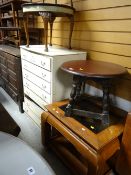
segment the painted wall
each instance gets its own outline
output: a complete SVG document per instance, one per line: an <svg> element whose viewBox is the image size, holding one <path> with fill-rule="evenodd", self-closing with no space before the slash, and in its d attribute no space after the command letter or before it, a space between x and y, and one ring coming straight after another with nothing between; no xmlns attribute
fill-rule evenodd
<svg viewBox="0 0 131 175"><path fill-rule="evenodd" d="M75 15L75 22L72 40L72 48L80 49L88 51L88 58L96 60L100 60L119 64L123 66L127 69L129 74L122 78L120 78L116 84L115 88L112 89L112 93L121 98L127 100L131 103L131 0L99 0L101 1L96 0L73 0L73 5L76 10ZM63 18L58 18L55 20L53 34L53 44L68 47L69 22L68 18ZM36 25L43 28L43 23L41 18L38 18ZM58 0L58 3L69 4L70 0ZM55 0L47 0L44 2L50 2L51 4ZM41 2L43 1L34 0L34 2ZM129 104L129 110L131 110L131 106Z"/></svg>

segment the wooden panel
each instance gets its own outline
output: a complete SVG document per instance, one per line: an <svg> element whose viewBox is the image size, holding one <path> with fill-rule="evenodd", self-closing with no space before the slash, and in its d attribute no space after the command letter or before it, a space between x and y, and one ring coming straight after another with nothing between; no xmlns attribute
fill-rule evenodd
<svg viewBox="0 0 131 175"><path fill-rule="evenodd" d="M120 20L114 21L108 20L106 21L89 21L75 22L74 29L74 30L79 31L108 31L113 32L111 31L119 32L117 31L122 32L130 32L131 30L131 20ZM62 22L58 23L59 22L55 22L53 26L53 29L58 30L69 30L69 21L64 22L63 20ZM44 24L39 23L40 26Z"/></svg>
<svg viewBox="0 0 131 175"><path fill-rule="evenodd" d="M95 51L89 51L90 53L90 58L93 59L97 60L110 62L122 65L125 67L131 68L131 58L130 57L126 57L117 55L110 54L97 52Z"/></svg>
<svg viewBox="0 0 131 175"><path fill-rule="evenodd" d="M101 0L99 4L98 0L92 0L94 1L90 0L80 0L78 1L76 0L72 2L75 2L73 3L75 8L77 9L77 11L91 10L95 9L110 8L117 7L117 6L119 7L124 6L131 5L131 1L127 0L114 0L116 1L110 0Z"/></svg>
<svg viewBox="0 0 131 175"><path fill-rule="evenodd" d="M131 2L128 0L117 0L113 1L107 0L101 0L101 3L98 3L98 0L73 0L73 5L76 10L79 11L95 9L107 8L112 7L120 6L131 5ZM66 4L70 4L70 0L58 0L58 3ZM54 0L45 0L45 2L52 3L54 3ZM39 0L34 0L37 1Z"/></svg>
<svg viewBox="0 0 131 175"><path fill-rule="evenodd" d="M120 79L117 85L116 86L115 92L116 91L115 95L116 95L127 100L131 102L131 80L126 80ZM130 108L131 110L131 105Z"/></svg>
<svg viewBox="0 0 131 175"><path fill-rule="evenodd" d="M112 20L117 19L129 19L131 16L131 12L130 14L131 8L131 6L129 6L127 7L115 8L111 9L113 8L98 10L88 11L76 12L75 19L75 21L79 21L84 20L82 21L93 20L106 20L111 19L109 20L114 19ZM126 14L125 12L126 9Z"/></svg>
<svg viewBox="0 0 131 175"><path fill-rule="evenodd" d="M131 55L131 47L130 45L114 44L109 43L95 42L90 42L90 44L88 48L92 50L94 50L106 53L111 53L119 55L122 55L130 57Z"/></svg>
<svg viewBox="0 0 131 175"><path fill-rule="evenodd" d="M131 44L131 38L130 40L131 33L114 32L98 32L82 31L74 31L72 37L73 40L77 40L81 41L79 40L88 41L86 42L90 41L105 42L109 43L113 44L111 43L116 43L127 44L127 45ZM69 36L69 31L65 30L53 30L53 37L58 38L68 38ZM50 32L48 35L50 36Z"/></svg>

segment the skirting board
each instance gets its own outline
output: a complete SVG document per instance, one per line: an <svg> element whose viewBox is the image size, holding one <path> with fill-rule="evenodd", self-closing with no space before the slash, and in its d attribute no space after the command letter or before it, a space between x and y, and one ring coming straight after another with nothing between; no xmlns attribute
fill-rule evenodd
<svg viewBox="0 0 131 175"><path fill-rule="evenodd" d="M114 94L110 94L111 102L112 100L113 105L124 110L128 112L131 111L131 102L122 98L121 98L117 96L112 95ZM89 85L86 85L85 91L89 93L87 94L93 95L98 96L98 97L103 95L102 90L99 89Z"/></svg>

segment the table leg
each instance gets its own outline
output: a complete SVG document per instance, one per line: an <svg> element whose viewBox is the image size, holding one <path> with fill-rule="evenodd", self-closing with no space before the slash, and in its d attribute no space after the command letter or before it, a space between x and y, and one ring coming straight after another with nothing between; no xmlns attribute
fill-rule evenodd
<svg viewBox="0 0 131 175"><path fill-rule="evenodd" d="M28 25L28 14L23 14L23 19L24 27L26 38L26 46L29 47L29 38Z"/></svg>
<svg viewBox="0 0 131 175"><path fill-rule="evenodd" d="M74 75L73 77L73 81L72 88L70 96L69 103L66 108L65 110L65 114L66 116L70 116L72 112L73 107L76 100L80 95L82 85L83 79L82 81L82 77Z"/></svg>
<svg viewBox="0 0 131 175"><path fill-rule="evenodd" d="M70 27L69 40L69 49L71 49L71 40L74 26L74 16L71 16L69 17L70 21Z"/></svg>
<svg viewBox="0 0 131 175"><path fill-rule="evenodd" d="M105 124L109 124L109 90L110 84L108 80L104 80L102 83L103 89L103 100L102 104L103 102L102 109L102 114L104 115L103 120L103 121Z"/></svg>
<svg viewBox="0 0 131 175"><path fill-rule="evenodd" d="M44 37L45 43L44 41L45 45L45 51L48 52L48 24L50 16L50 13L46 12L40 12L39 15L40 13L40 17L41 15L44 23Z"/></svg>
<svg viewBox="0 0 131 175"><path fill-rule="evenodd" d="M45 147L48 146L49 141L51 137L51 127L47 122L48 115L45 111L41 116L41 129L42 143Z"/></svg>
<svg viewBox="0 0 131 175"><path fill-rule="evenodd" d="M51 15L50 18L49 22L50 26L50 46L52 46L52 33L53 27L53 23L55 19L55 17Z"/></svg>

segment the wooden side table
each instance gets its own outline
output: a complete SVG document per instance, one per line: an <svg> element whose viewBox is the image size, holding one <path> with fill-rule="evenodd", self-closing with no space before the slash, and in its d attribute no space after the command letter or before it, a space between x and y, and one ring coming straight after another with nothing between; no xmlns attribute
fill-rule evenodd
<svg viewBox="0 0 131 175"><path fill-rule="evenodd" d="M96 133L90 129L90 127L87 128L86 125L82 124L72 117L66 117L64 112L63 107L68 104L69 101L60 101L62 102L57 102L46 106L48 111L43 113L41 118L42 120L41 124L42 126L42 141L44 146L49 147L55 151L75 175L103 175L109 168L106 161L118 150L120 149L119 138L123 131L124 125L124 120L123 116L117 116L115 115L112 117L117 119L117 122L113 125L108 127L103 130Z"/></svg>
<svg viewBox="0 0 131 175"><path fill-rule="evenodd" d="M45 47L45 51L48 51L48 22L50 25L50 45L52 45L52 35L53 23L56 17L68 17L70 21L70 26L69 43L69 49L71 49L71 40L74 24L74 15L75 9L73 8L73 4L71 0L71 6L59 4L58 5L56 0L55 3L26 3L22 5L24 16L24 26L26 35L27 43L27 47L29 47L29 42L28 25L28 18L30 14L34 14L42 16L42 17L44 24L44 34L45 40L44 38Z"/></svg>
<svg viewBox="0 0 131 175"><path fill-rule="evenodd" d="M112 80L121 76L127 73L126 69L123 67L119 65L111 63L99 61L89 60L79 60L75 61L69 61L62 64L61 69L69 73L73 74L73 81L72 90L70 96L70 100L68 105L66 108L66 116L76 115L80 115L84 117L88 117L87 116L93 119L100 120L103 122L101 123L107 125L110 123L109 112L109 88L110 90ZM89 110L79 109L75 107L75 103L80 99L81 94L85 93L85 90L83 93L83 85L84 87L86 81L90 79L100 84L101 84L103 91L102 108L102 112L98 113L99 112Z"/></svg>

